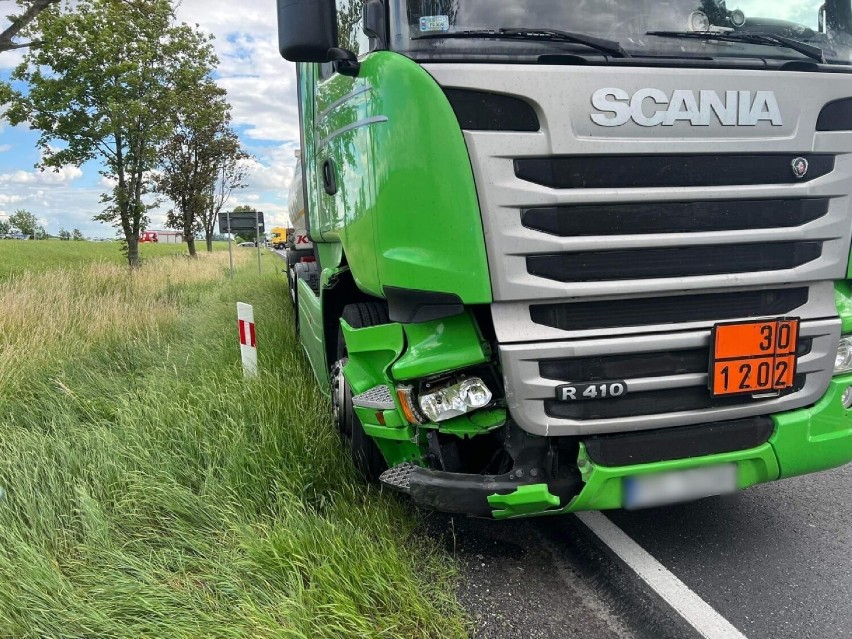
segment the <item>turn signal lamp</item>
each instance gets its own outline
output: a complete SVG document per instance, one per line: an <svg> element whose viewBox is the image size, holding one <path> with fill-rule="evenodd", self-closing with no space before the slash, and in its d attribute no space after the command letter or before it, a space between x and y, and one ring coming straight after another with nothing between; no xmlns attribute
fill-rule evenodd
<svg viewBox="0 0 852 639"><path fill-rule="evenodd" d="M417 414L414 404L412 393L414 389L410 386L399 386L397 389L397 396L406 419L410 424L418 424L423 421Z"/></svg>
<svg viewBox="0 0 852 639"><path fill-rule="evenodd" d="M491 402L493 394L481 378L471 377L445 387L419 395L419 405L422 412L430 421L438 423L457 417L486 406Z"/></svg>
<svg viewBox="0 0 852 639"><path fill-rule="evenodd" d="M852 371L852 336L844 336L839 340L834 367L834 375L847 372Z"/></svg>

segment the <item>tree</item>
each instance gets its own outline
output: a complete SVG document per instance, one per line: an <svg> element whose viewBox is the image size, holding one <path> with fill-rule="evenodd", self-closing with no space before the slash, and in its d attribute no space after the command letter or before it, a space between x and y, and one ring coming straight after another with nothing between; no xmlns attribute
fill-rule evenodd
<svg viewBox="0 0 852 639"><path fill-rule="evenodd" d="M9 224L23 234L30 236L34 236L38 225L38 221L35 215L28 211L23 209L17 209L9 218Z"/></svg>
<svg viewBox="0 0 852 639"><path fill-rule="evenodd" d="M247 187L244 182L246 175L246 162L251 156L241 149L239 139L236 133L228 126L223 131L219 140L216 171L216 178L212 188L212 194L209 200L209 204L202 217L202 223L208 252L212 252L215 226L220 213L235 190Z"/></svg>
<svg viewBox="0 0 852 639"><path fill-rule="evenodd" d="M53 5L58 4L61 0L34 0L30 1L22 0L18 0L17 4L23 9L22 13L15 15L9 16L9 24L0 34L0 52L40 45L42 41L15 42L15 39L37 18L39 14Z"/></svg>
<svg viewBox="0 0 852 639"><path fill-rule="evenodd" d="M190 256L196 257L195 234L203 230L208 241L208 246L212 250L212 228L206 227L207 213L211 206L211 194L216 185L218 168L221 162L220 158L227 152L232 155L240 152L239 142L234 133L234 144L229 134L230 106L225 99L225 91L219 87L209 78L205 78L199 85L186 87L186 99L172 112L173 133L160 147L160 174L157 180L158 191L167 196L176 204L167 217L167 225L183 232Z"/></svg>
<svg viewBox="0 0 852 639"><path fill-rule="evenodd" d="M72 240L76 241L80 241L84 240L84 239L83 235L79 229L75 228L72 232Z"/></svg>
<svg viewBox="0 0 852 639"><path fill-rule="evenodd" d="M29 84L28 92L12 92L4 101L10 104L5 116L13 125L25 122L41 132L38 144L44 157L40 168L55 168L100 159L104 166L102 172L115 186L100 198L106 209L94 219L114 224L122 233L129 265L135 269L139 264L139 234L148 224L147 212L157 204L147 197L153 189L153 172L158 163L157 149L171 131L169 117L182 94L176 89L204 78L215 62L209 38L196 29L176 22L170 0L77 0L72 11L65 13L49 11L40 14L36 26L42 34L42 46L29 50L23 63L14 70L12 78Z"/></svg>
<svg viewBox="0 0 852 639"><path fill-rule="evenodd" d="M71 240L71 233L63 227L58 231L58 236L60 240Z"/></svg>
<svg viewBox="0 0 852 639"><path fill-rule="evenodd" d="M39 225L34 230L32 235L34 240L46 240L50 237L46 230L43 226Z"/></svg>
<svg viewBox="0 0 852 639"><path fill-rule="evenodd" d="M8 235L11 231L11 226L9 222L4 220L0 220L0 236Z"/></svg>

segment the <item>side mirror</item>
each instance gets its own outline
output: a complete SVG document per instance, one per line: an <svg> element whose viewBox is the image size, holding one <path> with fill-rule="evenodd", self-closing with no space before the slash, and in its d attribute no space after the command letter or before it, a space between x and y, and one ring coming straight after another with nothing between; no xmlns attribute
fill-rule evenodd
<svg viewBox="0 0 852 639"><path fill-rule="evenodd" d="M328 61L328 50L337 46L336 8L334 0L278 0L279 49L282 56L289 61L298 62L312 62L323 63Z"/></svg>

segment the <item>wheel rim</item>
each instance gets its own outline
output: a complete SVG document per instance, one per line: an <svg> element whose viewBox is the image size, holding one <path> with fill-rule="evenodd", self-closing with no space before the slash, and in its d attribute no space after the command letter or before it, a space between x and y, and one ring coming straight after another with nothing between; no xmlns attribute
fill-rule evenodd
<svg viewBox="0 0 852 639"><path fill-rule="evenodd" d="M351 438L351 425L345 417L346 411L345 406L347 387L343 373L343 369L347 361L347 358L342 358L336 362L332 368L331 374L332 396L332 411L334 420L339 432L348 442Z"/></svg>

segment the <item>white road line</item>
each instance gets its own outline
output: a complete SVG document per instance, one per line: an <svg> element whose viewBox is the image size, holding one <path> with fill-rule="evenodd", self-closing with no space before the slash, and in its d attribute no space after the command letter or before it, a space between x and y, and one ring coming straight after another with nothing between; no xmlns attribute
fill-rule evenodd
<svg viewBox="0 0 852 639"><path fill-rule="evenodd" d="M599 512L580 512L575 515L631 569L702 636L708 639L747 639L744 635L651 555L604 515Z"/></svg>

